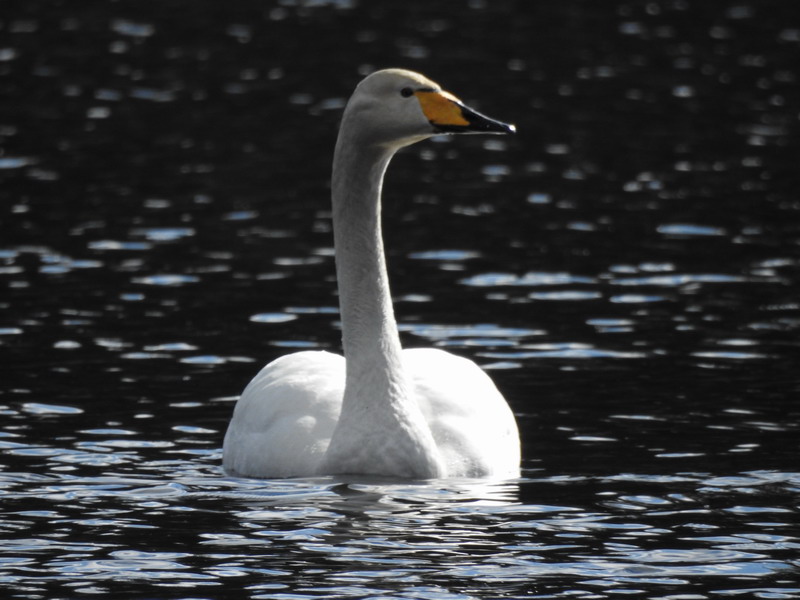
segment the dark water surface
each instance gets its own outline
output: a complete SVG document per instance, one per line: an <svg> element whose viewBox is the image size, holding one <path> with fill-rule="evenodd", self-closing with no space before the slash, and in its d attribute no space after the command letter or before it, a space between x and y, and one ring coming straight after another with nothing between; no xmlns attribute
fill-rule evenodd
<svg viewBox="0 0 800 600"><path fill-rule="evenodd" d="M0 589L4 598L428 598L800 598L799 344L800 322L800 83L800 25L792 2L665 0L634 2L231 1L227 2L4 2L0 22ZM472 358L490 370L517 415L523 436L524 476L519 482L387 482L346 479L264 481L227 478L220 468L222 439L236 396L264 362L297 348L340 348L327 189L330 161L340 109L362 74L389 65L421 70L487 113L518 124L515 138L435 138L396 157L385 188L385 235L398 317L406 345L437 345Z"/></svg>

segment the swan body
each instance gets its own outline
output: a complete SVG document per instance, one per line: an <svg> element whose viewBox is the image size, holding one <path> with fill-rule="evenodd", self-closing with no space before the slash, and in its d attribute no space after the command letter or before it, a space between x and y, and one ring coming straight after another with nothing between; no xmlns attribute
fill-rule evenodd
<svg viewBox="0 0 800 600"><path fill-rule="evenodd" d="M246 388L237 403L224 441L223 466L229 474L256 477L296 477L337 474L373 475L424 479L448 477L518 477L520 455L518 427L508 405L489 377L475 363L437 349L402 349L394 316L384 257L380 218L380 198L384 173L392 156L400 148L439 133L508 133L515 129L473 111L423 75L399 69L387 69L366 77L357 87L345 110L334 154L332 189L334 239L341 314L344 357L323 351L303 351L280 357L263 368Z"/></svg>

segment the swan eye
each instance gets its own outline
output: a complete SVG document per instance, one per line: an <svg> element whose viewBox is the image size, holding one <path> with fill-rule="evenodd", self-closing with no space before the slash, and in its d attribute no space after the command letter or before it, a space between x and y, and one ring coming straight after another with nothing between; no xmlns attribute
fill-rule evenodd
<svg viewBox="0 0 800 600"><path fill-rule="evenodd" d="M403 97L407 98L413 95L414 91L412 88L408 87L404 87L400 92L400 93Z"/></svg>

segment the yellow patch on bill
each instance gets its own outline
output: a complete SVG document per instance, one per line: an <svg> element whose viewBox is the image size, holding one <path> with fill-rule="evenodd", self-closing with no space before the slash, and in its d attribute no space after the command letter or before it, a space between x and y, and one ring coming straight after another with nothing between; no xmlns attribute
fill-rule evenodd
<svg viewBox="0 0 800 600"><path fill-rule="evenodd" d="M458 102L452 95L446 92L426 91L416 91L415 94L427 119L433 124L438 125L461 126L468 126L469 122L464 117Z"/></svg>

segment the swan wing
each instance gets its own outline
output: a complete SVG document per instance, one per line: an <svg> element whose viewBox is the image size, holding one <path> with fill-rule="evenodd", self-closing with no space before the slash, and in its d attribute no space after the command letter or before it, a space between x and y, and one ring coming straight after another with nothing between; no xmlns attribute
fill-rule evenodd
<svg viewBox="0 0 800 600"><path fill-rule="evenodd" d="M518 429L511 409L488 375L472 361L438 349L425 349L403 350L404 364L413 381L415 396L430 428L449 477L519 477L520 450Z"/></svg>
<svg viewBox="0 0 800 600"><path fill-rule="evenodd" d="M224 442L223 465L227 473L243 476L260 477L299 477L317 475L320 462L326 451L340 413L345 381L345 362L342 356L320 351L303 351L283 356L265 366L248 385L237 402Z"/></svg>

